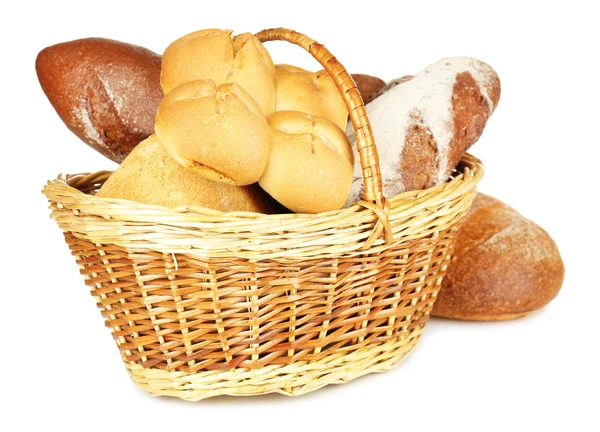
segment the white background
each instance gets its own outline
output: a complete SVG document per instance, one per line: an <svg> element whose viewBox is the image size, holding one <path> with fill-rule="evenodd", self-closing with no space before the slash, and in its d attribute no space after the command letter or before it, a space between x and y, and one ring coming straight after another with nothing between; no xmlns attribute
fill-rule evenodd
<svg viewBox="0 0 600 432"><path fill-rule="evenodd" d="M4 430L112 430L169 431L206 430L462 430L600 430L599 324L597 316L600 305L598 212L599 108L598 52L600 29L591 2L568 1L558 6L521 1L515 7L506 2L409 2L387 7L381 2L272 1L212 1L143 3L117 2L14 2L2 11L1 119L2 143L2 234L1 381ZM472 153L484 160L487 172L479 188L505 201L549 231L561 250L567 273L561 293L549 306L523 319L511 322L480 324L432 319L413 355L394 370L296 398L274 395L250 398L223 397L196 403L147 396L130 382L111 337L84 283L40 192L45 182L58 174L112 169L116 166L80 142L59 120L39 87L34 69L35 54L47 45L96 35L142 45L161 53L171 41L194 30L213 27L253 32L278 25L296 29L327 45L351 72L375 74L387 80L415 72L445 56L464 55L480 58L495 67L503 83L500 104ZM318 66L301 49L280 43L269 43L273 59L314 69Z"/></svg>

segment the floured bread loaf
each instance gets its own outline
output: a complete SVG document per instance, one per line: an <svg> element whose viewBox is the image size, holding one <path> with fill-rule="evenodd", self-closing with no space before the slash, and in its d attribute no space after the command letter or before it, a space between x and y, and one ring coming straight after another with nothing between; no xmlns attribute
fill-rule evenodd
<svg viewBox="0 0 600 432"><path fill-rule="evenodd" d="M379 156L384 195L389 198L405 191L424 189L445 182L450 176L464 153L480 136L489 118L498 104L500 93L500 81L494 70L488 65L476 59L467 57L454 57L440 60L416 75L404 77L390 82L378 97L365 106L371 123ZM363 179L359 162L355 166L353 182L346 206L350 206L363 197ZM359 161L354 131L349 123L346 129L355 152L355 160Z"/></svg>
<svg viewBox="0 0 600 432"><path fill-rule="evenodd" d="M256 185L242 187L220 183L213 182L190 170L183 167L174 160L163 147L155 135L151 136L136 147L104 184L96 195L100 197L121 198L147 204L160 205L168 207L189 206L200 206L222 211L243 211L263 213L270 213L270 207L263 191Z"/></svg>

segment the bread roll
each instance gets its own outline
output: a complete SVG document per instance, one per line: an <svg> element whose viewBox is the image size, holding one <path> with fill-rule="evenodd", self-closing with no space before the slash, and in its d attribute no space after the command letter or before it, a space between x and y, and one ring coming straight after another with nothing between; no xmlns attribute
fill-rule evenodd
<svg viewBox="0 0 600 432"><path fill-rule="evenodd" d="M333 80L325 70L312 73L298 67L287 65L277 65L275 79L275 111L298 111L325 118L331 121L341 128L345 129L348 118L348 112L342 97Z"/></svg>
<svg viewBox="0 0 600 432"><path fill-rule="evenodd" d="M447 181L466 150L477 141L498 103L500 95L500 82L494 70L488 65L476 59L464 57L442 59L414 76L407 76L389 83L381 95L366 106L377 146L383 183L383 192L386 197L392 197L404 191L424 189ZM351 205L362 198L364 185L361 167L356 163L352 187L346 205ZM346 130L356 152L354 129L350 123Z"/></svg>
<svg viewBox="0 0 600 432"><path fill-rule="evenodd" d="M257 182L265 168L271 143L271 131L260 108L251 96L236 84L222 84L217 87L213 81L199 80L184 83L168 93L160 104L155 123L156 134L171 156L182 165L210 180L237 185L246 185Z"/></svg>
<svg viewBox="0 0 600 432"><path fill-rule="evenodd" d="M273 141L266 169L259 181L260 186L285 207L297 213L317 213L341 208L348 193L352 177L353 155L346 136L342 130L329 120L294 111L280 111L270 115L267 120L273 131Z"/></svg>
<svg viewBox="0 0 600 432"><path fill-rule="evenodd" d="M353 78L362 97L364 103L367 104L374 100L383 90L386 86L386 83L380 78L364 74L352 74L352 78Z"/></svg>
<svg viewBox="0 0 600 432"><path fill-rule="evenodd" d="M111 160L120 163L138 143L153 133L154 117L162 96L159 84L161 57L145 48L109 39L88 38L58 44L43 49L36 58L36 72L42 88L54 108L67 127L84 142Z"/></svg>
<svg viewBox="0 0 600 432"><path fill-rule="evenodd" d="M452 258L433 309L433 316L465 320L488 321L506 320L521 317L546 305L557 295L563 282L564 268L558 248L552 239L544 230L509 206L492 197L479 193L475 199L458 237Z"/></svg>
<svg viewBox="0 0 600 432"><path fill-rule="evenodd" d="M201 206L226 212L235 211L243 211L263 213L269 213L271 209L264 193L255 185L241 187L212 182L193 172L184 168L172 159L158 140L154 134L138 145L109 178L97 193L99 197L121 198L146 204L159 205L168 207L189 206Z"/></svg>
<svg viewBox="0 0 600 432"><path fill-rule="evenodd" d="M232 31L227 31L215 29L208 29L191 33L175 41L167 47L162 58L161 86L165 95L180 84L195 80L212 80L218 85L225 83L236 83L246 90L256 101L265 115L273 113L275 103L274 86L275 67L270 56L259 40L252 34L246 33L231 37Z"/></svg>

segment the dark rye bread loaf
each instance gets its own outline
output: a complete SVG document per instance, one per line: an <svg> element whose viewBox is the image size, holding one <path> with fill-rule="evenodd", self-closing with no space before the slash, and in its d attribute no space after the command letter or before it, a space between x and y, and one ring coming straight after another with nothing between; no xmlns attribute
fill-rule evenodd
<svg viewBox="0 0 600 432"><path fill-rule="evenodd" d="M450 176L463 155L479 138L487 122L497 105L500 97L500 81L494 70L488 65L476 59L465 57L455 57L441 60L415 75L406 76L391 82L384 88L380 95L366 106L377 146L385 196L391 197L405 191L424 189L445 182ZM358 162L355 166L353 183L346 205L351 205L362 197L363 187L361 168ZM355 143L355 136L351 124L347 129L351 142Z"/></svg>
<svg viewBox="0 0 600 432"><path fill-rule="evenodd" d="M557 295L563 282L564 268L559 251L554 241L544 230L509 206L492 197L479 193L476 197L459 234L452 258L433 309L432 316L464 320L491 321L512 319L524 316L546 305Z"/></svg>
<svg viewBox="0 0 600 432"><path fill-rule="evenodd" d="M386 82L377 77L365 74L353 74L351 75L355 82L365 104L368 104L378 96L386 86Z"/></svg>
<svg viewBox="0 0 600 432"><path fill-rule="evenodd" d="M153 133L155 115L162 96L160 85L161 57L149 50L138 46L103 38L89 38L62 43L45 48L37 55L36 70L41 87L58 114L69 129L90 146L115 162L121 162L137 144Z"/></svg>

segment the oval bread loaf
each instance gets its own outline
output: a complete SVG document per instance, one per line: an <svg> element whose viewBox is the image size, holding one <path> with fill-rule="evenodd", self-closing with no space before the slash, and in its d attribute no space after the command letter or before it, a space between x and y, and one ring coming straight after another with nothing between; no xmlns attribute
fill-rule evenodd
<svg viewBox="0 0 600 432"><path fill-rule="evenodd" d="M453 255L432 312L433 316L465 320L488 321L505 320L521 317L546 305L557 295L563 282L564 268L558 248L547 232L512 208L495 198L479 193L476 197L459 234Z"/></svg>
<svg viewBox="0 0 600 432"><path fill-rule="evenodd" d="M103 38L89 38L62 43L45 48L38 55L36 61L36 71L42 88L54 108L67 127L84 142L113 161L120 163L138 143L147 138L154 131L154 117L162 96L159 82L161 66L161 57L149 50L138 46Z"/></svg>
<svg viewBox="0 0 600 432"><path fill-rule="evenodd" d="M500 93L500 82L494 70L488 65L476 59L465 57L455 57L440 60L414 76L407 76L389 83L380 95L366 106L378 150L384 195L389 198L405 191L423 189L445 182L451 175L463 154L480 136L489 118L498 104ZM352 188L345 206L349 206L362 198L364 185L360 164L356 163L354 172ZM350 123L346 130L358 159L353 128Z"/></svg>

